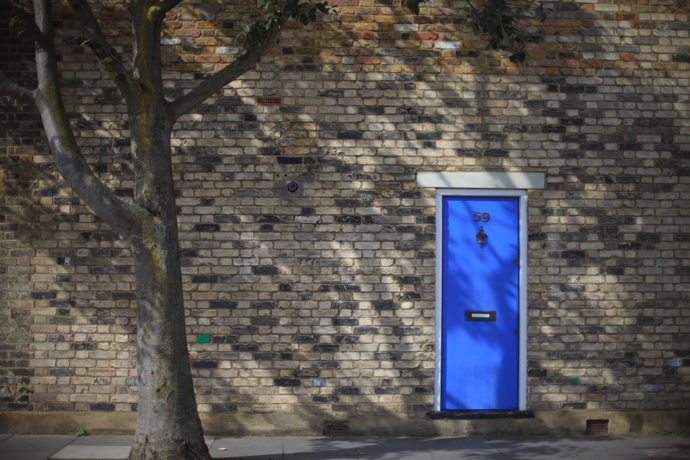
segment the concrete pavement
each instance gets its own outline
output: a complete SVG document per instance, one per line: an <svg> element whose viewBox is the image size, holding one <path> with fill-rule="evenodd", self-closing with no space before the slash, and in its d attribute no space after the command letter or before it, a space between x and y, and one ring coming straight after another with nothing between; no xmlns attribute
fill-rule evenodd
<svg viewBox="0 0 690 460"><path fill-rule="evenodd" d="M642 437L624 436L583 436L579 437L473 437L451 438L358 438L234 437L208 437L206 440L213 458L231 460L358 460L365 459L388 460L550 460L554 459L601 460L690 460L690 436L646 436ZM81 437L54 435L0 435L0 460L121 460L127 457L133 439L132 435L94 435Z"/></svg>

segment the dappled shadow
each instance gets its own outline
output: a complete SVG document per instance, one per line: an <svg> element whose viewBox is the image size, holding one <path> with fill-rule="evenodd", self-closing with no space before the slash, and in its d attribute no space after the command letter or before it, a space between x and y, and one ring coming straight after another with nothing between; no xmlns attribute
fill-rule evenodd
<svg viewBox="0 0 690 460"><path fill-rule="evenodd" d="M228 451L217 451L215 442L211 449L213 457L220 460L322 460L357 459L413 460L455 460L459 458L485 458L489 460L510 458L519 459L548 460L556 458L578 458L578 452L596 451L614 447L626 448L620 444L616 445L601 439L587 438L584 447L559 444L558 439L543 437L504 437L500 438L484 437L444 438L353 438L281 438L281 445L275 444L277 438L265 438L276 445L271 454L248 453L248 438L221 438ZM236 443L243 444L243 448L232 450ZM256 449L267 451L259 444ZM256 443L262 442L255 438ZM622 457L635 459L636 457Z"/></svg>
<svg viewBox="0 0 690 460"><path fill-rule="evenodd" d="M444 169L450 171L558 170L565 182L548 184L548 192L562 191L570 199L585 198L593 186L605 188L630 209L650 193L670 193L672 186L641 183L632 175L590 176L586 167L569 167L588 156L639 168L644 160L631 158L637 134L667 136L679 134L672 122L638 119L605 139L607 144L621 143L619 150L596 154L586 152L605 150L580 133L587 98L600 97L596 86L573 85L554 68L528 66L507 85L478 73L505 75L513 70L503 67L495 54L482 55L459 41L425 39L415 48L396 49L389 30L378 30L375 21L365 25L373 30L359 31L361 17L349 16L305 30L292 24L259 67L240 83L229 86L181 121L175 135L175 162L190 343L199 399L203 410L219 415L245 409L322 415L326 418L355 418L363 413L384 415L421 414L429 409L433 386L433 336L426 315L433 307L433 240L437 229L429 194L414 184L417 171ZM588 199L577 212L584 218L596 217L598 225L561 233L562 242L548 240L557 231L530 226L531 237L544 257L563 260L574 279L595 265L607 276L635 275L644 262L631 252L654 249L658 234L624 234L617 226L637 224ZM662 323L661 315L650 314L615 330L636 343L624 343L613 353L586 352L576 343L556 343L533 354L534 385L566 385L565 374L580 372L580 359L605 357L612 380L643 365L638 355L643 327ZM68 317L71 306L98 305L94 326L109 326L126 318L124 310L133 304L131 271L124 260L116 267L104 267L122 252L106 249L98 257L83 257L79 268L89 272L89 291L71 292L66 304L52 304ZM534 308L582 307L605 298L584 282L557 282L535 295ZM430 17L399 24L409 39L442 34L452 29L452 18ZM194 63L180 67L186 78L169 77L168 97L182 95L216 66ZM635 293L625 306L649 310L679 305L669 294ZM687 175L684 154L674 142L658 145L672 160L658 162L665 175ZM555 143L547 151L527 154L531 163L522 163L510 155L527 136ZM626 256L589 259L584 252L569 250L589 241L594 232L607 250L626 251ZM85 253L118 238L108 232L80 232L91 240L78 242ZM87 212L50 208L41 213L71 223ZM661 375L645 377L659 384L683 381L669 364ZM302 196L294 197L278 190L276 182L298 179ZM254 103L255 95L284 97L282 107L263 107ZM85 115L74 122L84 133L105 128ZM96 95L96 105L120 103L110 87ZM574 329L573 335L612 334L609 328L589 326ZM687 357L684 334L674 334L675 359ZM586 408L589 403L572 391L563 407ZM544 219L562 217L571 209L540 207ZM313 38L324 29L334 41L320 49ZM502 105L525 124L494 116ZM203 18L219 7L206 5L187 17ZM86 351L104 343L91 338L75 345ZM588 110L586 117L600 125L605 111ZM563 368L540 366L545 359L565 361ZM457 293L471 292L470 279L462 278ZM107 141L86 153L106 156ZM491 349L490 340L478 333L472 340ZM533 341L561 341L560 336L542 334ZM599 385L588 385L587 392L605 397ZM114 292L100 282L123 280ZM59 196L66 207L79 204L77 199ZM372 358L350 359L348 354L362 351ZM131 376L121 388L136 391ZM511 92L529 80L529 91ZM679 97L661 94L661 98L677 104ZM541 409L561 404L538 400ZM687 235L677 234L673 243L687 242ZM131 193L124 174L122 195ZM430 60L440 66L416 69ZM486 253L494 250L490 231ZM684 404L671 399L653 404ZM122 333L132 336L131 321ZM677 275L687 275L686 267L678 267ZM344 108L342 121L333 108ZM470 295L472 301L486 296L482 293ZM582 107L582 118L570 115ZM54 193L65 185L47 187ZM267 404L272 396L282 404ZM48 232L35 239L51 239ZM503 181L500 186L520 185Z"/></svg>

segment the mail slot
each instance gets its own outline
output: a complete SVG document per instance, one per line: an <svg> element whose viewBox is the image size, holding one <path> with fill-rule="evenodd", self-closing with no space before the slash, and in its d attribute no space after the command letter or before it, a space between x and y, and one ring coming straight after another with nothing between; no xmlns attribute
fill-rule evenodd
<svg viewBox="0 0 690 460"><path fill-rule="evenodd" d="M465 321L496 321L496 311L487 311L469 310L465 310Z"/></svg>

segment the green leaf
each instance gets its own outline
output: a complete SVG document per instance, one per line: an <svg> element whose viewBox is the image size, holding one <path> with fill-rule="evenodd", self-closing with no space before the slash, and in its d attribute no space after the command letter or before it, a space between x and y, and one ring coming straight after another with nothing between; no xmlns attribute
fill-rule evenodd
<svg viewBox="0 0 690 460"><path fill-rule="evenodd" d="M79 427L78 427L75 434L77 436L86 436L87 434L85 430Z"/></svg>

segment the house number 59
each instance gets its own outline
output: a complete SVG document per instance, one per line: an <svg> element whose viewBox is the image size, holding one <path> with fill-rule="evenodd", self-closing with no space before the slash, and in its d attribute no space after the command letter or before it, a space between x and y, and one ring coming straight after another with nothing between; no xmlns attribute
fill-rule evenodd
<svg viewBox="0 0 690 460"><path fill-rule="evenodd" d="M490 220L490 216L489 213L485 212L484 213L476 212L474 214L474 221L480 221L487 222Z"/></svg>

